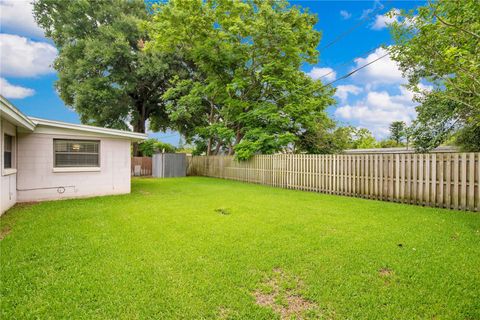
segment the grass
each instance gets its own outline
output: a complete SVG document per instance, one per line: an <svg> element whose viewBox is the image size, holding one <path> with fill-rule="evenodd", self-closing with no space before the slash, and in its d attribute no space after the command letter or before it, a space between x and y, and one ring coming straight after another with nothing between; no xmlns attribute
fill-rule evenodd
<svg viewBox="0 0 480 320"><path fill-rule="evenodd" d="M128 195L50 202L15 207L1 218L1 318L138 319L142 318L249 319L264 319L296 317L338 319L480 319L480 214L453 211L280 189L208 178L194 177L174 179L137 179L132 181L132 193ZM297 300L308 307L289 314L290 307Z"/></svg>

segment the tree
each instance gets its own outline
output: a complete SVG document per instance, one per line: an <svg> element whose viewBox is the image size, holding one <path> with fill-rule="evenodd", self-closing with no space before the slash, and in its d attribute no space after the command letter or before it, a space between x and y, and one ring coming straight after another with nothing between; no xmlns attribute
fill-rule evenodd
<svg viewBox="0 0 480 320"><path fill-rule="evenodd" d="M389 48L392 59L398 62L402 71L409 81L408 87L416 93L416 100L422 104L417 109L419 116L414 124L413 139L416 149L427 150L435 147L453 137L465 150L480 151L480 140L478 136L480 129L480 68L480 2L475 0L455 1L439 0L419 7L414 11L400 13L399 20L391 25L391 31L396 44ZM432 90L426 90L426 84L433 86Z"/></svg>
<svg viewBox="0 0 480 320"><path fill-rule="evenodd" d="M390 124L389 130L390 128L390 139L392 139L396 144L398 146L402 145L403 140L406 136L406 123L403 121L395 121Z"/></svg>
<svg viewBox="0 0 480 320"><path fill-rule="evenodd" d="M161 152L172 153L176 152L176 149L173 145L159 141L155 138L151 138L144 141L139 144L139 148L143 156L150 157L151 157L156 153Z"/></svg>
<svg viewBox="0 0 480 320"><path fill-rule="evenodd" d="M379 147L377 141L373 135L368 129L364 128L361 128L357 129L353 129L352 135L353 139L351 147L353 149L367 149L375 148Z"/></svg>
<svg viewBox="0 0 480 320"><path fill-rule="evenodd" d="M144 0L98 0L94 1L78 0L40 0L34 2L34 14L37 22L45 31L46 36L52 39L59 51L54 67L58 73L57 89L63 101L80 115L81 122L114 128L128 129L130 123L135 132L145 132L147 119L151 123L154 130L164 130L171 126L162 96L166 91L175 69L175 61L172 56L157 52L147 52L143 50L144 43L149 40L147 33L140 26L141 22L150 19Z"/></svg>
<svg viewBox="0 0 480 320"><path fill-rule="evenodd" d="M327 106L334 103L332 88L323 86L321 82L313 80L300 70L302 63L316 63L318 54L316 49L321 35L313 27L316 22L316 17L284 1L271 0L265 1L246 1L210 0L204 1L182 0L173 0L156 6L153 21L145 24L151 38L146 45L147 52L158 53L162 52L179 57L188 77L177 76L173 81L173 86L163 96L167 104L167 110L172 120L178 122L180 131L188 140L195 143L197 153L204 152L208 155L215 154L235 154L240 159L247 159L256 153L268 154L283 150L297 141L307 132L312 132L321 127L330 127L332 123L325 112Z"/></svg>
<svg viewBox="0 0 480 320"><path fill-rule="evenodd" d="M303 133L298 142L296 151L305 152L313 154L331 154L340 153L346 149L352 148L353 142L352 134L355 130L351 127L336 127L333 125L329 129L321 125L315 130L309 130Z"/></svg>
<svg viewBox="0 0 480 320"><path fill-rule="evenodd" d="M383 139L385 140L381 140L378 145L379 148L391 148L398 147L399 145L395 140L389 139Z"/></svg>

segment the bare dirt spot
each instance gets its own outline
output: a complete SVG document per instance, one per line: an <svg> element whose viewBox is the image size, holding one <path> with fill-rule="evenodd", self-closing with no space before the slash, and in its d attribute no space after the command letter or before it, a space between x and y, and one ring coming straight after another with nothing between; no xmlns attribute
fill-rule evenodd
<svg viewBox="0 0 480 320"><path fill-rule="evenodd" d="M389 277L389 276L393 275L393 270L390 269L386 267L379 269L379 275L382 277Z"/></svg>
<svg viewBox="0 0 480 320"><path fill-rule="evenodd" d="M141 190L138 192L143 195L150 195L151 193L147 191Z"/></svg>
<svg viewBox="0 0 480 320"><path fill-rule="evenodd" d="M394 271L391 269L387 267L383 267L378 271L379 275L383 280L384 281L384 285L390 285L394 279Z"/></svg>
<svg viewBox="0 0 480 320"><path fill-rule="evenodd" d="M281 319L290 319L293 315L297 319L303 319L306 312L318 310L318 306L314 303L302 297L299 292L302 288L303 284L298 278L288 275L280 269L273 269L273 275L265 280L262 284L261 289L256 290L253 294L258 305L269 308L280 315Z"/></svg>
<svg viewBox="0 0 480 320"><path fill-rule="evenodd" d="M11 232L11 228L9 226L5 226L0 232L0 240L2 240Z"/></svg>
<svg viewBox="0 0 480 320"><path fill-rule="evenodd" d="M229 209L228 208L224 208L223 207L215 209L215 213L216 212L223 215L229 215L231 213Z"/></svg>

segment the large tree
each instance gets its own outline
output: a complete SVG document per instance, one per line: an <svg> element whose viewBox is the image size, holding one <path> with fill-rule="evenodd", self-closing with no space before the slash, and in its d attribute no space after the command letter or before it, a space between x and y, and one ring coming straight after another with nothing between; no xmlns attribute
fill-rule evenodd
<svg viewBox="0 0 480 320"><path fill-rule="evenodd" d="M303 63L316 63L318 54L316 50L321 35L313 27L317 20L315 16L281 0L256 1L208 0L171 0L156 7L152 22L146 24L151 40L147 42L147 52L173 55L179 58L189 77L177 76L173 82L174 86L163 95L167 104L167 110L172 120L180 124L179 129L188 140L196 142L197 152L202 151L208 154L236 154L239 159L246 159L256 153L274 153L290 146L308 131L316 130L320 126L330 127L331 123L324 110L327 106L334 103L332 88L324 87L321 82L310 79L300 68Z"/></svg>
<svg viewBox="0 0 480 320"><path fill-rule="evenodd" d="M400 147L405 137L406 139L406 123L403 121L395 121L390 124L389 128L390 132L390 139L394 141L398 147L399 145Z"/></svg>
<svg viewBox="0 0 480 320"><path fill-rule="evenodd" d="M58 73L57 89L65 104L72 107L80 116L82 123L93 124L107 127L126 129L130 126L137 132L145 133L147 119L153 123L156 130L165 129L171 125L162 97L166 91L176 63L172 56L161 52L143 51L144 43L149 40L147 33L140 27L141 23L150 17L145 1L141 0L94 0L39 0L34 3L34 12L37 22L45 31L46 36L52 39L59 51L54 67Z"/></svg>
<svg viewBox="0 0 480 320"><path fill-rule="evenodd" d="M455 141L467 150L480 151L480 2L476 0L453 1L449 0L438 0L419 7L412 12L402 12L397 22L392 24L391 29L396 44L389 48L392 59L396 60L409 81L408 86L417 93L417 99L420 105L417 109L419 116L413 127L413 141L418 150L427 150L433 148L453 137ZM433 85L433 90L426 90L422 84Z"/></svg>

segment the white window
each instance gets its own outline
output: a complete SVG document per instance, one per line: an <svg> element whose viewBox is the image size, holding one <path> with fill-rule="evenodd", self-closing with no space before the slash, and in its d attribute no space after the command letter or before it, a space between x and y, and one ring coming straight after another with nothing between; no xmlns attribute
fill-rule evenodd
<svg viewBox="0 0 480 320"><path fill-rule="evenodd" d="M9 169L14 168L14 154L13 156L14 150L14 145L15 141L14 136L8 135L9 134L4 134L4 146L3 155L4 159L3 163L4 165L4 169Z"/></svg>
<svg viewBox="0 0 480 320"><path fill-rule="evenodd" d="M56 168L73 167L100 167L100 162L99 155L100 143L99 141L91 140L76 140L58 139L54 139L54 165Z"/></svg>

